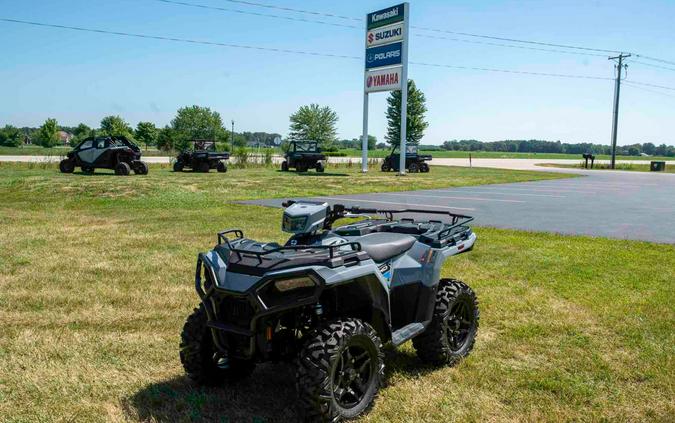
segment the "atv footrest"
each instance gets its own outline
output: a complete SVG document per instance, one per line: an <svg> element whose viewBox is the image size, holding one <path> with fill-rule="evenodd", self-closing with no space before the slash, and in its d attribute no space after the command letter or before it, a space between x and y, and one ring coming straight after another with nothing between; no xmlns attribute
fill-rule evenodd
<svg viewBox="0 0 675 423"><path fill-rule="evenodd" d="M209 321L211 322L207 322L207 326L216 329L221 330L227 332L250 337L254 335L252 331L232 325L219 322Z"/></svg>
<svg viewBox="0 0 675 423"><path fill-rule="evenodd" d="M425 325L421 323L411 323L397 330L393 333L391 338L392 342L395 346L398 346L410 339L419 334L425 330Z"/></svg>

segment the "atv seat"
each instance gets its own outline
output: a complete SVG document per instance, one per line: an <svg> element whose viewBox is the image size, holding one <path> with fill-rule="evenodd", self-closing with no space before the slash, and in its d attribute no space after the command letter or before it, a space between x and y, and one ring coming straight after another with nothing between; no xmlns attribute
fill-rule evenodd
<svg viewBox="0 0 675 423"><path fill-rule="evenodd" d="M401 254L411 248L416 241L414 237L409 235L396 233L377 232L360 237L358 241L361 245L362 249L376 262L381 262Z"/></svg>

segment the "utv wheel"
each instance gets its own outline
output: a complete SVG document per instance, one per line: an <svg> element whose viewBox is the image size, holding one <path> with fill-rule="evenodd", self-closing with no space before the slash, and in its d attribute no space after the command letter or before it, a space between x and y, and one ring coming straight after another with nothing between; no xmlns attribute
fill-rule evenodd
<svg viewBox="0 0 675 423"><path fill-rule="evenodd" d="M73 160L69 159L63 159L59 164L59 168L61 173L73 173L75 168L75 164Z"/></svg>
<svg viewBox="0 0 675 423"><path fill-rule="evenodd" d="M184 168L184 164L182 162L178 161L176 161L173 165L173 171L176 172L182 172Z"/></svg>
<svg viewBox="0 0 675 423"><path fill-rule="evenodd" d="M140 175L147 175L149 171L149 167L148 166L145 162L140 161L135 165L134 169L134 173Z"/></svg>
<svg viewBox="0 0 675 423"><path fill-rule="evenodd" d="M323 164L319 162L316 166L316 171L320 173L323 173L325 169L325 168Z"/></svg>
<svg viewBox="0 0 675 423"><path fill-rule="evenodd" d="M384 172L388 172L390 171L390 167L389 166L386 162L381 165L381 171Z"/></svg>
<svg viewBox="0 0 675 423"><path fill-rule="evenodd" d="M428 173L430 170L429 165L425 163L422 163L420 167L420 171L424 173Z"/></svg>
<svg viewBox="0 0 675 423"><path fill-rule="evenodd" d="M208 162L201 162L198 166L198 171L204 173L208 173L210 170L210 166Z"/></svg>
<svg viewBox="0 0 675 423"><path fill-rule="evenodd" d="M346 319L332 322L309 334L297 360L296 384L302 413L307 421L337 421L342 418L349 419L357 416L367 410L371 405L383 380L384 366L381 340L370 325L357 319Z"/></svg>
<svg viewBox="0 0 675 423"><path fill-rule="evenodd" d="M214 345L211 330L207 325L207 317L204 307L201 303L199 307L195 309L185 322L181 336L180 349L180 360L189 378L199 384L211 386L218 385L224 382L240 380L250 375L255 367L252 362L243 360L229 359L218 352Z"/></svg>
<svg viewBox="0 0 675 423"><path fill-rule="evenodd" d="M415 173L419 172L419 168L417 164L415 163L411 163L408 168L408 172L411 173Z"/></svg>
<svg viewBox="0 0 675 423"><path fill-rule="evenodd" d="M287 161L283 161L281 164L281 170L285 172L289 170L288 166L288 162Z"/></svg>
<svg viewBox="0 0 675 423"><path fill-rule="evenodd" d="M217 167L217 171L223 173L227 172L227 167L225 163L223 162L218 162Z"/></svg>
<svg viewBox="0 0 675 423"><path fill-rule="evenodd" d="M125 162L121 162L116 165L115 170L115 174L121 176L126 176L130 174L131 169L129 165Z"/></svg>
<svg viewBox="0 0 675 423"><path fill-rule="evenodd" d="M461 281L450 279L442 279L439 284L434 312L431 323L423 333L413 339L413 344L420 359L427 363L435 365L454 365L461 359L467 356L473 348L479 324L479 311L477 297L471 288Z"/></svg>

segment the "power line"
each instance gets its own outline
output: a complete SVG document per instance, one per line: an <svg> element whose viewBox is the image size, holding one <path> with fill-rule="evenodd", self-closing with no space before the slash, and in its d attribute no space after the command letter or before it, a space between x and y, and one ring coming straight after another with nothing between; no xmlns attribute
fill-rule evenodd
<svg viewBox="0 0 675 423"><path fill-rule="evenodd" d="M634 63L643 65L656 68L673 71L675 71L675 69L663 66L657 65L652 64L634 60L632 60L631 63Z"/></svg>
<svg viewBox="0 0 675 423"><path fill-rule="evenodd" d="M675 95L672 95L668 93L663 92L642 87L642 86L632 84L631 81L623 81L623 83L628 84L632 88L644 91L661 95L668 97L675 98Z"/></svg>
<svg viewBox="0 0 675 423"><path fill-rule="evenodd" d="M636 57L640 57L643 59L650 60L662 63L673 65L675 65L675 62L670 61L662 59L652 57L638 54L635 54Z"/></svg>
<svg viewBox="0 0 675 423"><path fill-rule="evenodd" d="M227 47L284 53L347 59L358 60L363 60L363 57L336 54L277 48L266 47L190 39L115 31L97 29L45 23L5 18L0 18L0 21L15 23L34 26L78 31L120 36L176 42ZM466 70L474 70L504 73L569 78L603 80L610 80L613 78L595 76L549 73L511 70L493 68L464 66L411 61L410 64L422 66L437 67Z"/></svg>
<svg viewBox="0 0 675 423"><path fill-rule="evenodd" d="M410 61L409 63L414 65L434 67L439 67L456 69L485 71L515 74L520 74L536 76L542 76L555 77L579 79L606 80L613 80L613 78L605 77L581 75L568 74L548 73L540 72L520 71L494 68L474 67L431 63Z"/></svg>
<svg viewBox="0 0 675 423"><path fill-rule="evenodd" d="M328 17L349 20L359 21L363 21L363 19L359 18L328 13L323 12L311 11L273 5L258 3L249 1L237 0L223 0L228 2L247 5L279 10L308 14Z"/></svg>
<svg viewBox="0 0 675 423"><path fill-rule="evenodd" d="M635 84L643 86L657 88L675 91L675 88L659 85L648 83L640 82L631 80L630 82L633 84Z"/></svg>
<svg viewBox="0 0 675 423"><path fill-rule="evenodd" d="M265 17L294 21L320 24L339 27L354 28L358 30L359 26L322 21L302 18L277 15L241 10L200 4L171 0L153 0L155 1L167 4L177 5L203 9L207 9L242 14Z"/></svg>
<svg viewBox="0 0 675 423"><path fill-rule="evenodd" d="M413 33L413 36L425 38L447 40L456 42L460 42L474 44L496 46L501 47L521 49L539 51L557 53L589 56L602 57L606 57L606 54L582 52L576 51L569 51L549 49L534 47L512 45L506 44L481 41L468 40L455 38L440 36L429 35L425 34Z"/></svg>
<svg viewBox="0 0 675 423"><path fill-rule="evenodd" d="M236 48L284 53L326 57L364 60L361 57L335 54L276 48L227 43L199 40L162 36L105 30L45 23L4 18L0 18L0 21L36 26L71 30L121 36L168 41L195 44L209 45Z"/></svg>

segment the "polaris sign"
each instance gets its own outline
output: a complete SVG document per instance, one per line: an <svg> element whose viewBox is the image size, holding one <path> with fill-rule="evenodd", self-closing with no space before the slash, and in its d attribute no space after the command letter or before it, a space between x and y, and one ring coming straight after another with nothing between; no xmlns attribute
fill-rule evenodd
<svg viewBox="0 0 675 423"><path fill-rule="evenodd" d="M367 47L370 47L393 42L401 41L403 38L403 22L392 25L371 30L367 31L366 40Z"/></svg>
<svg viewBox="0 0 675 423"><path fill-rule="evenodd" d="M402 43L400 42L366 49L366 60L365 67L368 69L386 66L397 65L402 63Z"/></svg>
<svg viewBox="0 0 675 423"><path fill-rule="evenodd" d="M401 5L394 6L371 13L367 15L367 28L368 30L380 27L394 23L403 21L405 17L404 8L405 10L404 4L399 4Z"/></svg>

